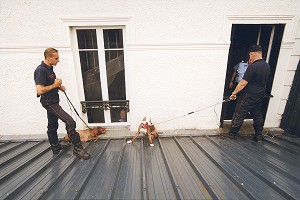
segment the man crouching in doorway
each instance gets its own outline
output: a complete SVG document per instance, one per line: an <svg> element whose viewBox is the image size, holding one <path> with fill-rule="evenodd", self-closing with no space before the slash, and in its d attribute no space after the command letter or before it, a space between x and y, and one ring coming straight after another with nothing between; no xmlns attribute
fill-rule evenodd
<svg viewBox="0 0 300 200"><path fill-rule="evenodd" d="M38 66L34 72L34 79L36 86L37 97L41 96L40 101L42 105L47 111L48 124L47 128L48 128L47 132L48 138L50 144L54 155L59 153L63 149L67 148L69 144L64 144L58 140L57 130L58 128L58 119L62 120L66 126L67 133L72 143L74 148L73 153L81 159L88 159L91 157L82 147L79 135L75 130L77 124L69 114L65 112L59 104L59 96L58 92L60 89L63 93L66 89L62 84L62 79L57 79L52 67L56 66L59 61L59 55L57 50L53 48L47 48L44 52L44 61Z"/></svg>

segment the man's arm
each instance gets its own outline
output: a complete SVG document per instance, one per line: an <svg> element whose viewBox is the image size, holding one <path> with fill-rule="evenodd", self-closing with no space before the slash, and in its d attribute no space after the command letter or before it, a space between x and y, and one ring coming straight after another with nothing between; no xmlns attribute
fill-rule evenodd
<svg viewBox="0 0 300 200"><path fill-rule="evenodd" d="M236 87L234 91L232 93L230 97L231 100L235 100L236 99L236 95L242 90L243 90L248 83L248 81L247 81L243 79L242 79Z"/></svg>
<svg viewBox="0 0 300 200"><path fill-rule="evenodd" d="M41 85L37 84L39 85L36 85L36 91L38 95L41 95L46 93L56 88L59 88L61 86L62 82L62 80L60 79L55 79L55 80L53 84L48 86Z"/></svg>
<svg viewBox="0 0 300 200"><path fill-rule="evenodd" d="M229 88L232 88L233 86L233 82L237 74L236 71L234 71L231 78L229 85Z"/></svg>

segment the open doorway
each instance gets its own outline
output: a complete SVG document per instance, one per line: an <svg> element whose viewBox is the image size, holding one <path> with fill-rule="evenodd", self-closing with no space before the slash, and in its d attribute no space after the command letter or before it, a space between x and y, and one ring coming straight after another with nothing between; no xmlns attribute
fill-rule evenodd
<svg viewBox="0 0 300 200"><path fill-rule="evenodd" d="M263 50L263 58L269 63L271 67L271 71L266 90L266 97L263 102L263 106L262 110L264 118L265 118L268 107L269 101L269 97L271 96L271 92L279 53L283 34L285 25L283 24L233 24L231 34L231 43L228 57L227 70L225 80L224 91L223 95L225 98L230 96L235 87L229 89L229 84L234 70L233 67L243 60L247 58L249 53L248 50L250 46L257 44L261 45ZM236 101L231 101L227 103L223 103L222 108L220 123L221 128L223 126L224 120L231 120L234 112ZM247 118L251 118L250 114Z"/></svg>

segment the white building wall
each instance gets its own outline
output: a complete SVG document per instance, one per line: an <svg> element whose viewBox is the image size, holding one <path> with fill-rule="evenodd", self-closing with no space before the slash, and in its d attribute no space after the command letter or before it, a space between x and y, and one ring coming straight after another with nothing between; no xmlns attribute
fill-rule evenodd
<svg viewBox="0 0 300 200"><path fill-rule="evenodd" d="M56 1L26 0L0 0L0 51L1 75L0 90L2 100L0 104L0 135L15 134L38 134L45 133L47 124L46 113L35 96L35 88L33 78L33 71L43 58L43 50L49 46L59 49L61 62L55 69L57 76L62 78L70 98L80 112L80 83L77 78L71 41L70 28L76 26L124 25L126 30L125 43L125 59L127 96L130 101L130 117L131 131L136 129L142 117L146 115L152 118L156 123L197 110L216 103L222 100L228 53L230 43L231 25L235 23L285 23L286 26L274 81L272 94L276 97L271 99L265 125L278 128L288 92L285 90L291 86L289 81L293 76L293 71L299 59L299 28L300 2L296 0L273 0L248 2L240 0L228 1L221 0L209 1L176 0L172 1L121 0L117 1L105 0L87 0L83 1L75 0ZM217 128L221 111L221 104L203 111L183 118L158 125L159 130L203 128L208 129ZM61 105L70 113L69 106L61 93ZM83 128L83 123L72 113L79 129ZM60 124L59 132L65 132L63 124Z"/></svg>

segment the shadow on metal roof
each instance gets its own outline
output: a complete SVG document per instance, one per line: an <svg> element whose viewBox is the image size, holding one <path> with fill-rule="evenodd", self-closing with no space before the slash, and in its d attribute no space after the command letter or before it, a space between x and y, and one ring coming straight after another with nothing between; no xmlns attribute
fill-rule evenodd
<svg viewBox="0 0 300 200"><path fill-rule="evenodd" d="M92 156L90 160L80 160L72 155L72 147L67 151L62 151L58 156L54 157L47 141L0 141L0 199L240 199L300 199L300 140L283 135L277 135L273 137L266 137L262 143L253 142L250 137L245 136L232 140L218 136L206 136L162 137L154 141L155 147L150 147L147 140L143 138L138 139L135 143L130 145L126 144L126 139L102 139L97 142L91 142L83 144Z"/></svg>

